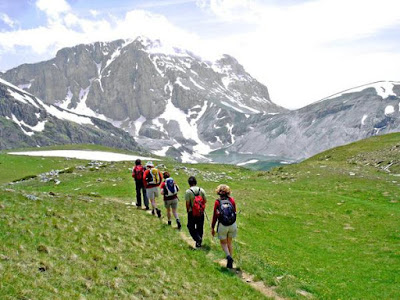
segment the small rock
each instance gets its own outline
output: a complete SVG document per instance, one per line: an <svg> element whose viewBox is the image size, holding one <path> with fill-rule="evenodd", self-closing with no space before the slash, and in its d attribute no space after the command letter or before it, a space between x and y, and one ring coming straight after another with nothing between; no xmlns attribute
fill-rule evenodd
<svg viewBox="0 0 400 300"><path fill-rule="evenodd" d="M351 176L355 176L356 174L353 172L349 172L350 177Z"/></svg>
<svg viewBox="0 0 400 300"><path fill-rule="evenodd" d="M0 254L0 260L7 261L11 259L7 256L2 254Z"/></svg>
<svg viewBox="0 0 400 300"><path fill-rule="evenodd" d="M25 197L30 200L34 201L38 201L39 199L39 198L33 195L26 195Z"/></svg>

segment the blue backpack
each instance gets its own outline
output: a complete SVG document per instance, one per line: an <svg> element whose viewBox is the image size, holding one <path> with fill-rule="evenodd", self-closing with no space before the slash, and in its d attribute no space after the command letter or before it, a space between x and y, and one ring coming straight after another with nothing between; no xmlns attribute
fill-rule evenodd
<svg viewBox="0 0 400 300"><path fill-rule="evenodd" d="M178 192L177 186L176 185L173 179L174 178L167 178L165 181L164 194L165 196L170 197L176 195Z"/></svg>
<svg viewBox="0 0 400 300"><path fill-rule="evenodd" d="M218 220L222 225L227 226L234 224L236 220L236 213L233 205L230 200L226 198L224 199L221 198L217 201L219 201L218 218Z"/></svg>

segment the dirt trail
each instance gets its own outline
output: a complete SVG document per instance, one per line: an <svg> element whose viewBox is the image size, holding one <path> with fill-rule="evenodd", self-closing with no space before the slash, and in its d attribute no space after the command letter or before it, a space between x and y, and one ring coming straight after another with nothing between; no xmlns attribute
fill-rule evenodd
<svg viewBox="0 0 400 300"><path fill-rule="evenodd" d="M245 272L237 269L236 265L234 263L233 267L235 267L229 272L233 272L239 278L244 282L267 297L277 300L285 300L285 298L279 296L276 292L274 287L270 287L265 285L262 281L254 281L254 275ZM191 248L196 249L193 241L191 237L186 234L182 231L180 231L180 236ZM213 261L226 268L226 260L224 259ZM125 203L117 198L107 198L105 199L114 202ZM151 215L151 210L145 212Z"/></svg>
<svg viewBox="0 0 400 300"><path fill-rule="evenodd" d="M285 298L280 297L275 291L274 287L269 287L265 285L262 281L254 281L254 276L241 270L237 269L235 263L233 267L233 269L229 271L232 272L238 276L241 280L247 284L248 284L253 288L260 292L267 297L270 298L278 300L285 300ZM196 249L194 246L194 242L191 237L190 237L183 232L181 230L180 235L181 237L191 248ZM222 260L213 261L224 267L226 267L226 260L222 259Z"/></svg>

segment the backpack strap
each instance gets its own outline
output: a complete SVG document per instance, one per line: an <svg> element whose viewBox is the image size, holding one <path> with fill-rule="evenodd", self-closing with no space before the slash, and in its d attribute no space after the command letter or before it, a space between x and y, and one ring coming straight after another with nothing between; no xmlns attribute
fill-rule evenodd
<svg viewBox="0 0 400 300"><path fill-rule="evenodd" d="M197 195L196 195L194 191L190 188L189 187L190 191L195 195L193 196L199 196L200 194L200 187Z"/></svg>

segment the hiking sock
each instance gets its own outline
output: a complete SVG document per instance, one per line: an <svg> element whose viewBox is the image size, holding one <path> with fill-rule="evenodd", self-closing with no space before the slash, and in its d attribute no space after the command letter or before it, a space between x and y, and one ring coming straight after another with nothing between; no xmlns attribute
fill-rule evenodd
<svg viewBox="0 0 400 300"><path fill-rule="evenodd" d="M232 257L229 255L225 258L227 258L227 268L228 268L232 269L233 267L233 261L234 261Z"/></svg>
<svg viewBox="0 0 400 300"><path fill-rule="evenodd" d="M152 215L155 215L155 211L153 207L152 211Z"/></svg>
<svg viewBox="0 0 400 300"><path fill-rule="evenodd" d="M156 208L156 210L158 218L161 218L161 210Z"/></svg>

